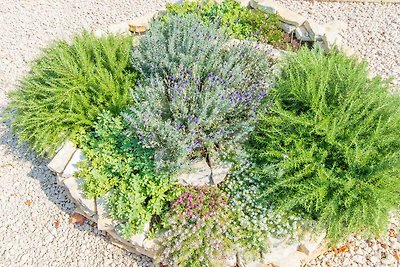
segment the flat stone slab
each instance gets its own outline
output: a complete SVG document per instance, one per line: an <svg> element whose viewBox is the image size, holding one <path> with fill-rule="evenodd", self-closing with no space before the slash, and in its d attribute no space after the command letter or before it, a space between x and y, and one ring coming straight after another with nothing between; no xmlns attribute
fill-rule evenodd
<svg viewBox="0 0 400 267"><path fill-rule="evenodd" d="M74 153L69 162L65 168L61 176L63 177L61 178L68 178L73 177L75 173L79 170L79 166L78 168L77 164L85 159L85 157L81 149L77 149Z"/></svg>
<svg viewBox="0 0 400 267"><path fill-rule="evenodd" d="M68 140L63 144L62 148L57 152L57 153L48 165L47 165L50 170L57 173L58 174L62 173L73 155L77 148L76 148L75 144Z"/></svg>
<svg viewBox="0 0 400 267"><path fill-rule="evenodd" d="M71 177L63 180L63 183L68 190L69 194L70 194L71 198L86 215L90 217L94 216L96 214L95 201L94 199L89 199L85 197L83 191L84 181L80 178Z"/></svg>

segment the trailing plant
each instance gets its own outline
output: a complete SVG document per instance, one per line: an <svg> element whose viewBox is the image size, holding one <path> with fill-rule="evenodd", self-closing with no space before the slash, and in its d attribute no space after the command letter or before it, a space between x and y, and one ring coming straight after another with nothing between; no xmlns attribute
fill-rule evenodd
<svg viewBox="0 0 400 267"><path fill-rule="evenodd" d="M98 39L89 33L84 33L74 37L70 43L63 41L58 41L45 50L42 56L34 62L30 73L22 80L20 88L10 94L11 102L9 109L10 116L12 120L12 127L21 142L26 142L36 151L42 155L47 153L50 157L65 139L71 138L81 129L90 129L102 110L108 110L115 114L120 113L132 100L129 96L129 91L134 87L137 77L137 72L132 69L129 59L129 54L131 43L131 37L113 36L102 37Z"/></svg>
<svg viewBox="0 0 400 267"><path fill-rule="evenodd" d="M359 63L355 58L349 58L336 50L324 55L321 51L302 49L295 55L289 57L271 93L273 103L268 112L260 114L258 123L252 136L249 149L256 161L257 166L256 175L263 175L269 189L265 191L265 197L275 201L280 208L286 210L296 210L304 212L317 219L320 227L327 229L327 235L333 243L344 238L353 232L369 236L382 232L386 229L389 212L399 207L400 195L399 173L400 169L400 106L399 95L388 95L388 84L379 78L369 79L366 63ZM273 167L278 175L271 176L263 174Z"/></svg>
<svg viewBox="0 0 400 267"><path fill-rule="evenodd" d="M212 155L232 153L240 148L240 144L246 139L248 132L252 129L255 116L255 110L261 99L265 98L269 87L269 63L267 57L250 45L242 44L234 45L228 49L225 45L226 36L212 26L204 26L194 17L173 17L164 22L156 22L133 53L135 67L149 79L142 79L133 93L133 101L138 104L125 115L144 146L156 148L156 162L158 167L175 170L182 167L191 159L201 157L209 159Z"/></svg>
<svg viewBox="0 0 400 267"><path fill-rule="evenodd" d="M154 172L153 151L142 147L136 137L127 133L128 124L119 116L115 117L109 112L102 112L94 126L94 131L80 134L77 140L81 147L86 158L77 174L83 179L85 184L84 188L85 194L89 197L100 197L106 195L108 207L112 217L122 221L121 232L126 236L142 231L145 224L156 218L160 219L168 209L169 201L175 198L179 190L173 190L173 184L170 178L165 174Z"/></svg>
<svg viewBox="0 0 400 267"><path fill-rule="evenodd" d="M234 38L242 40L246 39L270 43L274 45L279 45L283 43L283 31L281 30L279 18L276 14L267 14L258 10L251 10L234 0L226 0L221 3L209 0L203 1L189 1L185 0L182 4L167 4L167 12L171 14L177 14L182 15L189 14L193 14L199 17L204 23L218 23L220 26L225 28L230 35Z"/></svg>
<svg viewBox="0 0 400 267"><path fill-rule="evenodd" d="M277 209L272 201L265 197L265 193L270 188L264 176L268 173L271 177L275 175L274 170L265 171L264 175L260 175L255 172L256 166L249 159L245 158L236 163L234 168L230 173L227 179L224 183L222 189L229 197L228 207L231 212L231 218L229 224L228 236L236 246L240 247L242 252L243 250L248 258L260 257L262 253L269 250L269 245L271 238L282 238L286 240L299 240L304 232L311 229L313 225L311 221L304 217L291 211L289 212L284 212Z"/></svg>
<svg viewBox="0 0 400 267"><path fill-rule="evenodd" d="M162 251L160 257L160 262L173 266L215 266L215 263L224 259L224 255L231 250L231 242L226 235L229 218L229 213L227 209L227 197L222 191L215 187L188 187L171 206L171 210L166 218L167 219L166 226L167 231L162 236L161 243Z"/></svg>

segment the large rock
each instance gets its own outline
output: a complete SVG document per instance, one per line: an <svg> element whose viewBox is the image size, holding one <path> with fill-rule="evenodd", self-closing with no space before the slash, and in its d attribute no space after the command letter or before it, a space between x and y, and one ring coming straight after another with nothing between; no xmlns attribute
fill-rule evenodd
<svg viewBox="0 0 400 267"><path fill-rule="evenodd" d="M211 170L207 163L205 159L201 159L191 164L189 170L176 176L175 177L179 183L185 186L190 186L188 185L197 186L203 186L211 183Z"/></svg>
<svg viewBox="0 0 400 267"><path fill-rule="evenodd" d="M321 25L313 20L307 19L303 24L303 26L307 31L310 38L314 41L321 41L323 36L325 32L325 28Z"/></svg>
<svg viewBox="0 0 400 267"><path fill-rule="evenodd" d="M63 180L63 183L68 190L72 200L76 203L79 208L84 212L87 217L91 217L95 216L96 212L95 204L95 200L86 198L83 192L84 181L80 178L71 177Z"/></svg>
<svg viewBox="0 0 400 267"><path fill-rule="evenodd" d="M48 165L47 165L50 170L57 173L58 174L62 173L73 155L77 148L76 148L75 144L68 140L67 140Z"/></svg>
<svg viewBox="0 0 400 267"><path fill-rule="evenodd" d="M301 25L305 22L306 18L295 12L287 8L272 0L251 0L250 2L250 6L254 8L262 11L266 13L274 14L278 14L279 17L282 22L292 25L297 27Z"/></svg>

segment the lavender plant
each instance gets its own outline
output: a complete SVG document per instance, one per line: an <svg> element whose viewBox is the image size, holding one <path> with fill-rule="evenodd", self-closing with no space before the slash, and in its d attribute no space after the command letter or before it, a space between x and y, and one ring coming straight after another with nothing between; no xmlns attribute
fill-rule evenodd
<svg viewBox="0 0 400 267"><path fill-rule="evenodd" d="M172 266L215 266L215 263L222 260L227 251L230 251L232 243L227 237L229 214L227 207L227 197L222 191L215 187L190 187L172 204L172 208L168 217L167 230L162 237L161 242L162 250L159 260L163 263Z"/></svg>
<svg viewBox="0 0 400 267"><path fill-rule="evenodd" d="M143 40L138 49L134 51L135 67L149 78L140 82L133 93L133 98L136 105L125 116L144 145L156 149L156 161L158 168L178 169L191 159L202 157L208 159L213 155L232 153L238 150L253 127L256 109L262 99L267 96L269 85L269 62L265 55L250 45L243 43L233 45L228 49L225 43L227 37L212 26L204 26L195 18L170 17L166 22L156 22L154 27Z"/></svg>

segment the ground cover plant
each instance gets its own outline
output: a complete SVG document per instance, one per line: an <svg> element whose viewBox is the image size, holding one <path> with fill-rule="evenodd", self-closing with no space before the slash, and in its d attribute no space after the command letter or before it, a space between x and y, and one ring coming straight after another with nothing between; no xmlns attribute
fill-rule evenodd
<svg viewBox="0 0 400 267"><path fill-rule="evenodd" d="M400 104L398 95L389 95L387 83L377 78L369 79L366 65L335 51L325 55L320 51L303 49L287 61L271 93L273 103L267 112L262 112L250 142L251 152L258 167L255 172L259 175L275 170L275 175L265 175L265 181L270 189L265 191L265 197L272 199L282 210L298 210L317 220L320 227L326 229L328 238L334 243L345 238L353 232L370 236L383 232L386 228L389 212L399 207L400 189L399 177L400 167Z"/></svg>
<svg viewBox="0 0 400 267"><path fill-rule="evenodd" d="M73 137L76 132L83 128L87 129L91 127L102 110L108 110L116 115L130 103L129 91L134 87L138 74L132 69L129 58L131 43L131 37L110 36L99 39L88 33L73 37L71 43L64 41L58 41L43 51L43 55L33 63L32 70L22 81L19 89L10 94L11 102L9 109L12 120L12 127L21 142L26 142L37 152L42 155L47 154L51 156L64 140Z"/></svg>
<svg viewBox="0 0 400 267"><path fill-rule="evenodd" d="M155 160L160 168L166 168L172 171L178 170L196 158L204 158L208 160L215 155L234 153L252 129L256 108L261 99L266 98L270 82L269 71L270 63L265 55L251 46L242 44L227 48L226 44L228 37L223 30L217 28L217 25L202 25L196 16L167 16L165 21L161 20L153 23L147 35L142 38L139 46L133 49L133 66L147 79L141 79L133 94L133 99L136 104L125 116L144 145L156 149L156 156Z"/></svg>
<svg viewBox="0 0 400 267"><path fill-rule="evenodd" d="M77 137L77 142L85 155L86 159L81 164L81 168L77 175L85 181L85 193L89 198L107 196L107 203L112 217L121 221L121 233L126 237L144 231L144 226L156 218L160 221L168 209L169 201L173 200L179 194L179 190L174 184L168 175L164 173L155 172L153 157L153 151L142 147L136 137L126 133L129 127L122 117L113 115L109 112L103 112L94 126L94 131L82 133ZM157 230L157 225L153 225L152 229Z"/></svg>
<svg viewBox="0 0 400 267"><path fill-rule="evenodd" d="M282 45L284 37L283 31L281 30L279 18L276 14L267 14L258 10L251 10L243 6L238 2L234 0L226 0L221 3L209 0L205 1L185 1L180 4L167 4L167 12L173 14L178 14L182 15L189 14L193 14L199 17L204 23L216 23L227 30L228 33L234 38L242 40L246 39L270 43L274 45Z"/></svg>

